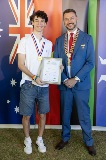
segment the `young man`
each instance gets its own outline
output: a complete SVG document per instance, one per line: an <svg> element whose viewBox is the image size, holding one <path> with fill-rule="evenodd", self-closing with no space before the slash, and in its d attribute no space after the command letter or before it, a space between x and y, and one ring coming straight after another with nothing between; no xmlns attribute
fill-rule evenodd
<svg viewBox="0 0 106 160"><path fill-rule="evenodd" d="M35 105L35 99L37 99L38 105L39 118L38 131L38 137L36 141L37 147L38 145L38 150L43 153L46 152L46 147L43 142L42 138L44 130L46 118L46 113L49 112L49 91L48 84L44 84L39 77L38 73L40 64L42 59L42 57L49 57L51 56L52 48L52 42L48 40L43 37L43 31L46 26L48 19L47 14L43 11L38 11L34 13L30 17L31 24L33 25L33 33L27 37L22 38L19 44L17 52L18 54L18 66L19 68L22 72L22 79L20 83L21 87L20 98L19 110L21 115L23 115L22 121L24 133L25 135L24 146L25 144L24 151L27 155L32 153L32 141L29 134L30 128L30 118L33 113Z"/></svg>
<svg viewBox="0 0 106 160"><path fill-rule="evenodd" d="M68 9L63 12L63 18L64 24L67 30L65 34L64 34L58 38L57 39L55 44L54 57L57 58L62 58L62 62L64 67L64 69L62 73L62 82L60 86L59 85L60 92L61 102L62 132L62 140L57 144L55 148L59 150L63 148L66 144L67 145L70 138L71 137L70 132L71 128L70 127L70 121L73 103L73 99L75 100L78 114L79 122L81 126L82 130L83 140L90 155L96 155L96 151L93 145L94 144L93 139L91 133L90 110L89 106L88 106L90 91L91 86L90 77L90 72L94 66L94 50L93 41L91 36L81 31L77 26L77 18L76 11L72 9Z"/></svg>

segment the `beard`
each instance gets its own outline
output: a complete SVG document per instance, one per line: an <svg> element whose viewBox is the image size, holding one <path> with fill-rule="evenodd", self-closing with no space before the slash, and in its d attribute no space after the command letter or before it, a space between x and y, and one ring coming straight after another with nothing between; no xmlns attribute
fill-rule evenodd
<svg viewBox="0 0 106 160"><path fill-rule="evenodd" d="M70 24L67 24L66 28L68 29L66 30L73 31L77 26L77 22L76 24L72 23L68 23ZM72 24L72 27L68 26L71 24Z"/></svg>

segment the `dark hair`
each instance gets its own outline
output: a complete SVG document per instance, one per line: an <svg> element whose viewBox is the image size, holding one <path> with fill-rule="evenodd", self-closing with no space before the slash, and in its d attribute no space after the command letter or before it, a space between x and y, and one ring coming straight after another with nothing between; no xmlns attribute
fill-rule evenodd
<svg viewBox="0 0 106 160"><path fill-rule="evenodd" d="M46 24L48 22L48 18L47 14L43 11L37 10L39 11L34 12L30 17L30 20L31 22L34 21L35 16L39 17L43 19L45 19Z"/></svg>
<svg viewBox="0 0 106 160"><path fill-rule="evenodd" d="M67 13L73 12L77 17L76 11L73 9L67 9L63 12L63 16L64 18L64 14Z"/></svg>

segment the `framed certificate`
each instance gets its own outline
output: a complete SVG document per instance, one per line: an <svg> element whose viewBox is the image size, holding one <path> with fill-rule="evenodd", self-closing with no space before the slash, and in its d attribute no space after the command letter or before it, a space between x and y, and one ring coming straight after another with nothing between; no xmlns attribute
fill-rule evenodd
<svg viewBox="0 0 106 160"><path fill-rule="evenodd" d="M62 64L62 59L60 58L47 58L43 57L42 60L40 70L40 76L41 80L45 83L52 84L60 84L61 82L61 71L60 67Z"/></svg>

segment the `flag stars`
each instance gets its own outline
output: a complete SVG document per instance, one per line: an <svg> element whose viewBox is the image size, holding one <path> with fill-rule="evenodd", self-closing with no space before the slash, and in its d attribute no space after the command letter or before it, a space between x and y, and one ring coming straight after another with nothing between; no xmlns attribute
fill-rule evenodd
<svg viewBox="0 0 106 160"><path fill-rule="evenodd" d="M14 109L16 113L16 115L19 111L19 107L16 106Z"/></svg>
<svg viewBox="0 0 106 160"><path fill-rule="evenodd" d="M105 81L106 83L106 74L102 74L99 79L98 83L102 82L100 81ZM103 59L103 58L99 56L100 61L101 65L104 65L102 66L106 65L106 59Z"/></svg>
<svg viewBox="0 0 106 160"><path fill-rule="evenodd" d="M15 86L16 86L17 81L16 83L15 79L12 78L11 83L12 87Z"/></svg>
<svg viewBox="0 0 106 160"><path fill-rule="evenodd" d="M106 65L106 59L103 59L103 58L99 56L100 61L102 65Z"/></svg>
<svg viewBox="0 0 106 160"><path fill-rule="evenodd" d="M7 100L8 105L10 102L10 100Z"/></svg>

